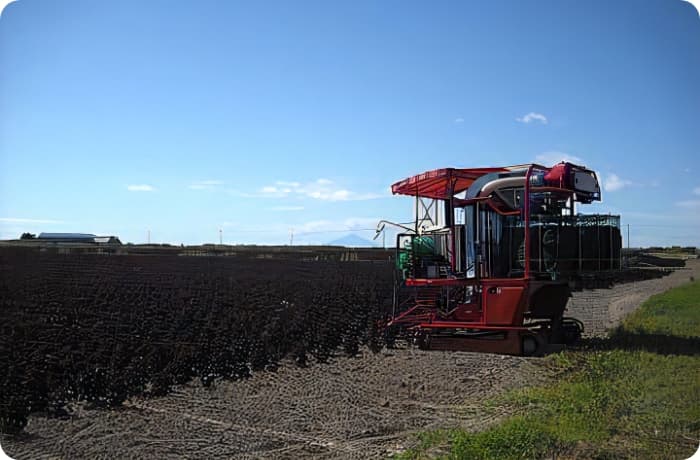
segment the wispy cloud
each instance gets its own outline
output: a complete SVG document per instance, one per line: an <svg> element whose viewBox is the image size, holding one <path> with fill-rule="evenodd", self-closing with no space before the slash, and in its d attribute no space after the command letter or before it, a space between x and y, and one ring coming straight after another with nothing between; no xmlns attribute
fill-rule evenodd
<svg viewBox="0 0 700 460"><path fill-rule="evenodd" d="M555 151L548 151L537 155L535 158L535 162L542 164L544 166L548 166L556 164L562 161L570 162L581 165L584 163L584 160L580 157L563 152Z"/></svg>
<svg viewBox="0 0 700 460"><path fill-rule="evenodd" d="M324 233L362 231L370 231L375 229L377 224L381 218L352 217L341 220L318 220L310 221L294 227L295 234L314 233Z"/></svg>
<svg viewBox="0 0 700 460"><path fill-rule="evenodd" d="M454 124L460 124L464 122L465 121L464 118L460 117L459 117L454 120Z"/></svg>
<svg viewBox="0 0 700 460"><path fill-rule="evenodd" d="M675 205L682 208L696 210L700 210L700 199L693 198L693 199L682 200L675 203ZM696 196L700 196L700 187L696 187L692 189L692 194Z"/></svg>
<svg viewBox="0 0 700 460"><path fill-rule="evenodd" d="M275 222L267 225L262 229L259 224L252 224L249 222L223 222L221 226L227 228L233 228L244 232L251 231L259 231L263 230L266 232L287 234L292 228L295 234L314 233L328 233L350 231L374 231L381 218L377 217L350 217L348 218L335 220L325 219L321 219L298 223L285 223L276 219Z"/></svg>
<svg viewBox="0 0 700 460"><path fill-rule="evenodd" d="M349 190L338 185L331 180L324 178L320 178L314 181L306 183L302 183L294 181L278 181L273 184L264 186L258 190L258 194L250 194L242 192L231 192L239 196L253 197L283 198L292 196L299 198L311 198L324 201L349 201L368 200L382 197L384 195L376 193L362 193Z"/></svg>
<svg viewBox="0 0 700 460"><path fill-rule="evenodd" d="M616 191L633 184L634 182L620 178L617 174L611 173L605 177L603 183L605 191L611 192Z"/></svg>
<svg viewBox="0 0 700 460"><path fill-rule="evenodd" d="M276 206L271 208L270 209L270 210L275 211L299 211L304 210L304 206Z"/></svg>
<svg viewBox="0 0 700 460"><path fill-rule="evenodd" d="M215 188L224 184L224 182L219 180L205 180L201 181L196 181L187 186L188 188L194 190L211 190Z"/></svg>
<svg viewBox="0 0 700 460"><path fill-rule="evenodd" d="M9 223L34 224L63 224L63 221L47 219L37 219L21 218L5 217L0 218L0 222Z"/></svg>
<svg viewBox="0 0 700 460"><path fill-rule="evenodd" d="M547 124L548 120L546 116L542 114L534 112L531 112L521 117L517 118L516 117L516 121L527 124L534 122L538 122L542 124Z"/></svg>
<svg viewBox="0 0 700 460"><path fill-rule="evenodd" d="M153 186L145 184L138 184L136 185L129 185L127 186L127 190L131 192L151 192L156 190Z"/></svg>
<svg viewBox="0 0 700 460"><path fill-rule="evenodd" d="M366 232L374 237L374 232L380 219L379 217L347 217L349 218L335 220L325 219L321 219L294 223L288 222L284 222L276 218L274 222L267 223L263 226L249 222L223 222L220 227L231 229L228 231L237 232L242 234L253 233L263 233L272 235L276 234L282 237L287 236L293 230L295 238L302 235L319 235L349 232Z"/></svg>
<svg viewBox="0 0 700 460"><path fill-rule="evenodd" d="M375 229L381 217L351 217L343 219L324 219L301 222L285 222L277 216L273 221L263 226L259 223L247 222L223 222L220 227L228 229L228 235L236 235L236 242L258 244L263 240L268 244L288 244L293 233L294 244L326 244L331 240L348 233L356 233L369 240L375 236ZM387 227L386 242L392 242L396 231Z"/></svg>

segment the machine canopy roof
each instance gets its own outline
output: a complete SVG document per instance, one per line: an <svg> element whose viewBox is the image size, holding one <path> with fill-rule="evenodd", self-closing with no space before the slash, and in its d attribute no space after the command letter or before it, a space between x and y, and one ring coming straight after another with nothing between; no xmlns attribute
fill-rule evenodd
<svg viewBox="0 0 700 460"><path fill-rule="evenodd" d="M469 188L474 181L483 175L495 172L504 172L510 169L497 166L496 168L473 168L469 169L443 168L425 172L402 180L392 185L392 194L399 194L424 197L436 199L449 199L452 195L463 192Z"/></svg>

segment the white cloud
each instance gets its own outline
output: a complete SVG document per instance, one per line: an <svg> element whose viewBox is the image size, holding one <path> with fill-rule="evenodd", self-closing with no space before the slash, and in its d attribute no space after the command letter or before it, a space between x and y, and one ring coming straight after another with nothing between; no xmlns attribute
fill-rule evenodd
<svg viewBox="0 0 700 460"><path fill-rule="evenodd" d="M700 195L700 187L695 187L693 190L693 194L698 195Z"/></svg>
<svg viewBox="0 0 700 460"><path fill-rule="evenodd" d="M276 181L276 183L275 184L280 186L287 187L299 187L301 184L299 182L281 181Z"/></svg>
<svg viewBox="0 0 700 460"><path fill-rule="evenodd" d="M381 218L377 217L350 217L345 219L335 220L322 219L293 224L276 221L276 222L265 226L266 231L274 233L277 232L284 234L289 232L290 228L293 228L295 234L312 233L327 233L364 230L365 231L374 230ZM248 227L248 224L241 224L234 222L224 222L221 226L236 228L245 231L259 229L259 226L252 227Z"/></svg>
<svg viewBox="0 0 700 460"><path fill-rule="evenodd" d="M538 122L542 124L547 124L548 120L546 116L540 113L530 112L522 117L516 118L516 121L523 123L528 124L532 122Z"/></svg>
<svg viewBox="0 0 700 460"><path fill-rule="evenodd" d="M304 210L304 206L276 206L271 208L270 209L270 210L275 211L299 211Z"/></svg>
<svg viewBox="0 0 700 460"><path fill-rule="evenodd" d="M343 233L358 233L369 239L374 238L376 226L381 219L378 217L352 217L343 219L335 220L324 219L298 223L285 222L281 219L276 217L274 221L265 224L263 230L260 223L243 222L223 222L220 227L229 229L229 235L236 234L239 238L237 242L261 243L261 238L269 244L285 244L289 242L290 232L294 232L294 242L300 244L323 244ZM392 240L387 236L387 242Z"/></svg>
<svg viewBox="0 0 700 460"><path fill-rule="evenodd" d="M356 192L337 186L332 180L321 178L314 181L304 184L298 182L284 181L278 181L273 185L264 186L259 191L258 195L254 195L237 192L231 192L239 196L251 197L284 198L284 197L293 196L300 198L311 198L324 201L349 201L366 200L378 198L384 195L372 193L362 193Z"/></svg>
<svg viewBox="0 0 700 460"><path fill-rule="evenodd" d="M345 218L347 219L333 221L329 220L320 220L310 221L294 227L295 234L312 233L324 233L361 231L371 231L375 230L377 223L382 219L371 217L372 218L360 217Z"/></svg>
<svg viewBox="0 0 700 460"><path fill-rule="evenodd" d="M691 169L687 167L682 170L686 173L690 173L691 171Z"/></svg>
<svg viewBox="0 0 700 460"><path fill-rule="evenodd" d="M611 173L603 180L604 189L609 192L616 191L621 189L627 186L632 185L632 181L627 180L620 178L617 174Z"/></svg>
<svg viewBox="0 0 700 460"><path fill-rule="evenodd" d="M0 218L0 222L7 223L35 224L63 224L63 221L46 219L36 219L20 218L4 217Z"/></svg>
<svg viewBox="0 0 700 460"><path fill-rule="evenodd" d="M544 166L551 166L560 162L565 161L581 165L585 162L582 158L562 152L554 151L548 151L537 155L535 158L535 162L543 165Z"/></svg>
<svg viewBox="0 0 700 460"><path fill-rule="evenodd" d="M361 228L368 228L375 229L377 225L381 218L372 217L368 218L362 217L352 217L344 220L343 223L351 230L355 230Z"/></svg>
<svg viewBox="0 0 700 460"><path fill-rule="evenodd" d="M137 185L129 185L127 186L127 190L133 192L150 192L155 191L155 188L150 185L144 184L141 184Z"/></svg>
<svg viewBox="0 0 700 460"><path fill-rule="evenodd" d="M300 225L294 226L295 233L303 233L326 232L338 228L340 224L327 220L316 220L307 222Z"/></svg>
<svg viewBox="0 0 700 460"><path fill-rule="evenodd" d="M464 122L465 121L464 118L460 117L459 117L454 120L455 125L456 124L460 124Z"/></svg>
<svg viewBox="0 0 700 460"><path fill-rule="evenodd" d="M188 188L194 190L212 190L218 186L223 185L223 181L217 180L204 180L202 181L196 181L189 185L188 184Z"/></svg>

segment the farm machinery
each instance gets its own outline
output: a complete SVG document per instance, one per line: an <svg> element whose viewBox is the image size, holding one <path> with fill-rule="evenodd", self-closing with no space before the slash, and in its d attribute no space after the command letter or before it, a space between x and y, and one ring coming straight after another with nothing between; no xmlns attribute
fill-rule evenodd
<svg viewBox="0 0 700 460"><path fill-rule="evenodd" d="M593 170L566 162L549 167L533 164L499 167L466 169L448 168L433 170L404 179L392 185L392 193L415 197L415 222L403 225L381 220L377 234L389 223L402 228L396 237L396 269L393 307L386 324L387 339L406 338L426 349L475 351L519 355L539 354L555 345L575 342L583 333L583 323L563 316L570 294L569 281L577 276L620 268L621 239L618 216L576 214L576 206L601 200L599 180Z"/></svg>

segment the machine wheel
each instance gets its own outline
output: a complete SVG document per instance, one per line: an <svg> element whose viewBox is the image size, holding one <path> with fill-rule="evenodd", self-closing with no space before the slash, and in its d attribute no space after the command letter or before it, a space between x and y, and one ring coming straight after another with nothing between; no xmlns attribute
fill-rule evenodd
<svg viewBox="0 0 700 460"><path fill-rule="evenodd" d="M414 339L414 343L418 346L418 348L422 350L426 350L430 349L430 336L428 333L422 332L418 332L420 333L417 333Z"/></svg>
<svg viewBox="0 0 700 460"><path fill-rule="evenodd" d="M580 339L584 329L583 323L577 319L571 318L564 318L562 321L562 330L563 342L567 345L571 345L575 343Z"/></svg>
<svg viewBox="0 0 700 460"><path fill-rule="evenodd" d="M527 334L522 337L522 352L523 356L532 356L536 354L539 350L541 346L540 342L535 335L531 334Z"/></svg>

